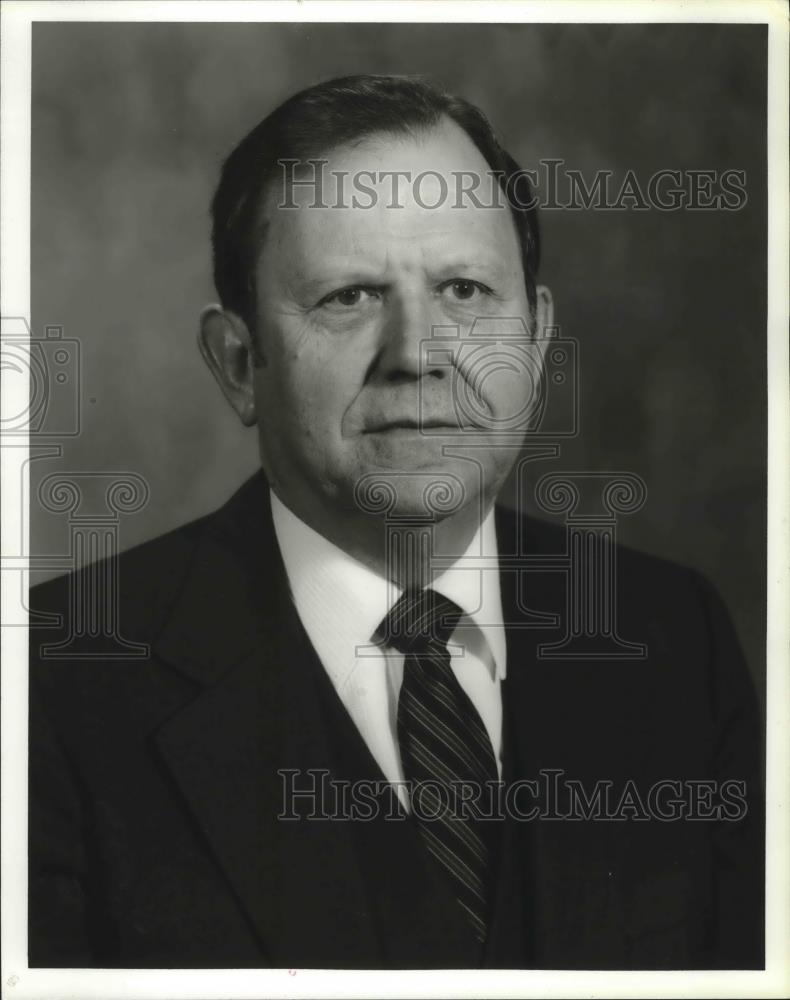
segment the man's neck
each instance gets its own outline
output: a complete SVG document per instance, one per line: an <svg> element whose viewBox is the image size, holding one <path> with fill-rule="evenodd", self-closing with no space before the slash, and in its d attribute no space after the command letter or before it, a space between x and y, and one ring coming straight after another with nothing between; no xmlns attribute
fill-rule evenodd
<svg viewBox="0 0 790 1000"><path fill-rule="evenodd" d="M312 505L307 509L291 498L285 498L273 487L280 501L306 524L344 552L403 589L428 586L442 572L465 553L493 504L493 498L485 504L473 503L442 519L405 515L395 517L365 513L341 507L328 510L322 506Z"/></svg>

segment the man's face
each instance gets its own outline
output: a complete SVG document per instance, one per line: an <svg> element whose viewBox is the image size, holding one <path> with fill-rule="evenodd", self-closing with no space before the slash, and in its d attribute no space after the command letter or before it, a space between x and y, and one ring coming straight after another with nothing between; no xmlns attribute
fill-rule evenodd
<svg viewBox="0 0 790 1000"><path fill-rule="evenodd" d="M314 192L296 188L294 209L276 208L279 195L270 199L266 214L268 224L257 269L258 312L255 336L261 358L253 379L262 462L281 499L303 516L318 504L323 510L358 506L354 488L369 476L393 489L396 513L424 514L426 486L450 483L463 505L478 504L482 513L499 490L517 455L522 424L516 418L535 389L534 366L524 363L529 311L515 226L507 207L477 207L467 198L457 207L455 176L461 170L482 175L481 197L489 202L489 167L463 130L450 121L417 136L378 135L325 155L323 208L313 207ZM416 192L409 180L400 182L398 207L393 207L392 180L363 181L376 192L374 208L354 207L352 178L363 171L408 171L411 179L428 170ZM482 349L467 340L477 317L490 320ZM345 173L345 198L333 182L333 171ZM437 342L436 327L443 328L460 339ZM447 180L446 197L436 172ZM357 193L361 205L372 199Z"/></svg>

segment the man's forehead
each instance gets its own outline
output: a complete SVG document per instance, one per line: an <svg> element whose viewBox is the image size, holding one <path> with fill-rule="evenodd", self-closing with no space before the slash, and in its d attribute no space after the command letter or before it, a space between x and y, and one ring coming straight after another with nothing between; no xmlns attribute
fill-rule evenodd
<svg viewBox="0 0 790 1000"><path fill-rule="evenodd" d="M433 161L433 169L440 171L458 169L470 169L483 173L489 169L485 158L468 134L455 122L445 115L432 124L408 126L401 130L376 130L328 148L312 159L328 160L328 170L339 170L352 166L356 169L405 169L418 162L425 170L425 159ZM307 164L298 168L303 175L310 169Z"/></svg>
<svg viewBox="0 0 790 1000"><path fill-rule="evenodd" d="M473 210L462 212L451 210L428 212L411 206L400 212L387 207L366 211L358 209L280 212L266 238L278 251L275 256L264 254L262 260L280 269L308 274L342 272L350 268L363 268L372 273L404 268L431 272L455 268L461 271L472 268L503 274L521 269L518 245L512 222L502 216L496 221L491 212L483 216Z"/></svg>
<svg viewBox="0 0 790 1000"><path fill-rule="evenodd" d="M346 144L317 157L315 163L289 164L269 198L265 215L271 227L268 237L283 245L296 241L310 243L311 252L359 252L386 243L392 245L415 239L438 248L449 239L460 241L460 249L483 244L493 256L505 237L500 251L509 254L515 247L515 228L495 174L470 138L453 122L446 120L427 130L405 134L376 133L352 145Z"/></svg>
<svg viewBox="0 0 790 1000"><path fill-rule="evenodd" d="M357 208L365 212L374 207L398 209L411 202L418 207L434 211L453 206L458 209L479 207L481 203L493 211L507 208L497 175L470 137L450 118L442 118L436 124L397 132L378 131L303 158L283 158L268 186L267 215L274 208Z"/></svg>

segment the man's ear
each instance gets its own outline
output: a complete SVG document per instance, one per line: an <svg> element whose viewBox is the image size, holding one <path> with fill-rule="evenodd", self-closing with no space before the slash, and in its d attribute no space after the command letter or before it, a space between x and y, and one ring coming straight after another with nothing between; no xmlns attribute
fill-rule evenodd
<svg viewBox="0 0 790 1000"><path fill-rule="evenodd" d="M208 305L201 313L198 343L203 358L220 386L225 396L245 426L256 424L257 417L255 405L253 379L255 351L250 333L245 322L234 313L223 309L218 305Z"/></svg>
<svg viewBox="0 0 790 1000"><path fill-rule="evenodd" d="M554 308L553 297L549 288L539 284L536 288L536 295L535 330L534 337L539 346L541 357L545 357L545 352L551 339L557 335L554 323Z"/></svg>

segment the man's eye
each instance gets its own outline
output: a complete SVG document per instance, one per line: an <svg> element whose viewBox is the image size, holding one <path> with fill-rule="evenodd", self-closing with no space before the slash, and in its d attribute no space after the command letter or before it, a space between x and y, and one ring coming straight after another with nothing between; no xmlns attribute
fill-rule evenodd
<svg viewBox="0 0 790 1000"><path fill-rule="evenodd" d="M319 306L328 306L336 308L340 308L349 309L364 303L370 300L374 297L374 291L357 286L353 286L336 291L325 297L320 301Z"/></svg>
<svg viewBox="0 0 790 1000"><path fill-rule="evenodd" d="M481 294L489 293L490 289L478 282L468 279L454 279L442 285L442 291L450 294L451 298L460 301L471 301L477 298Z"/></svg>

